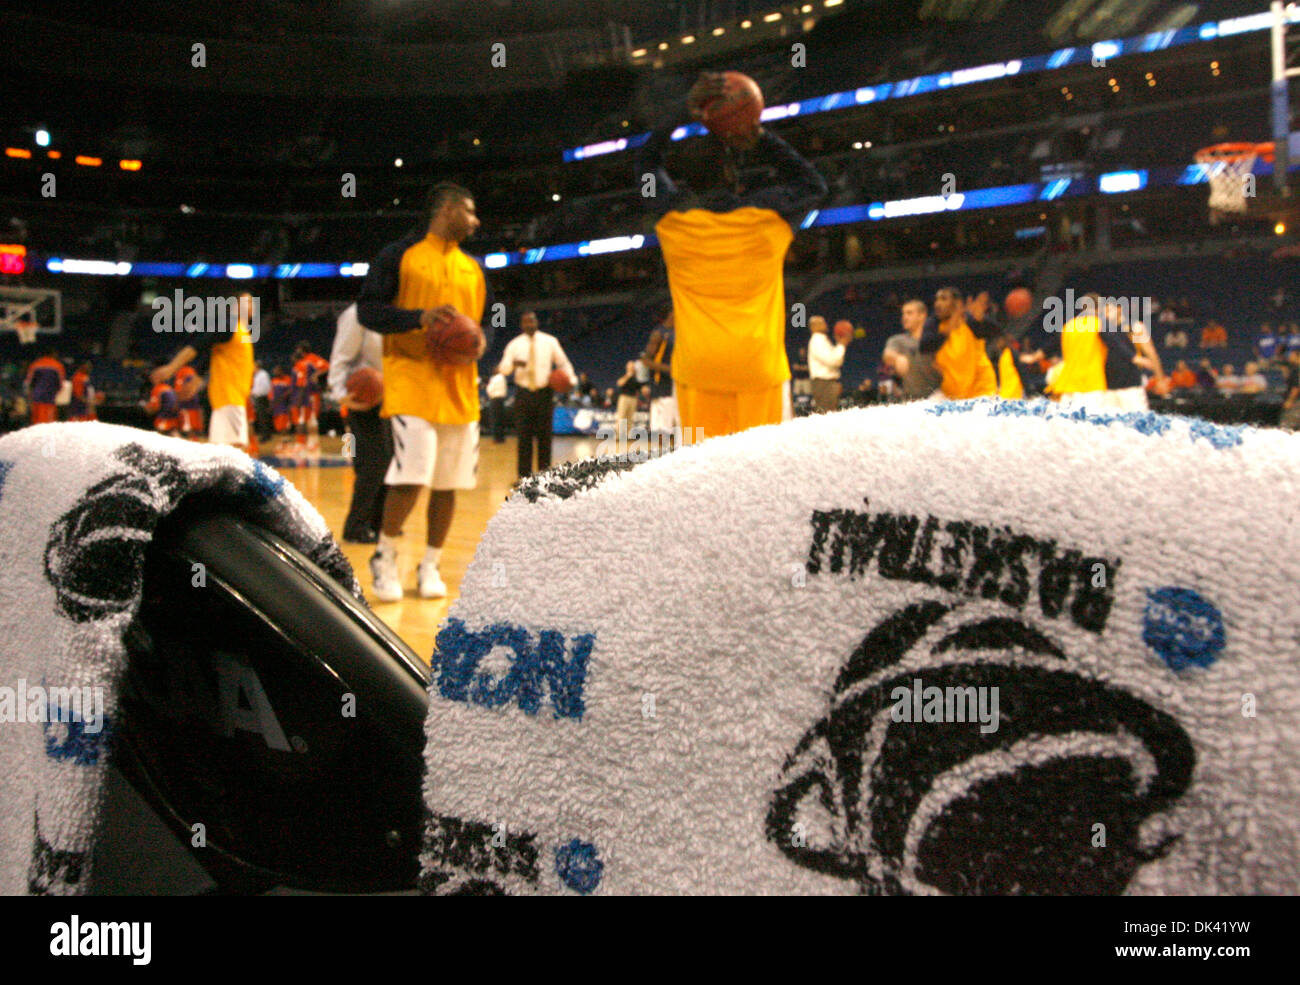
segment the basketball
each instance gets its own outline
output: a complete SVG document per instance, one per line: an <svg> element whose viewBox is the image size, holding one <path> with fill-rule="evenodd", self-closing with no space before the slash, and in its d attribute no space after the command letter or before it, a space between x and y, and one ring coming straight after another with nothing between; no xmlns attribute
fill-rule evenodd
<svg viewBox="0 0 1300 985"><path fill-rule="evenodd" d="M573 388L573 380L562 370L557 368L550 375L548 382L549 387L555 392L562 395L567 393Z"/></svg>
<svg viewBox="0 0 1300 985"><path fill-rule="evenodd" d="M457 313L452 319L435 322L424 331L427 351L435 362L456 365L466 365L477 361L482 333L480 326L464 314Z"/></svg>
<svg viewBox="0 0 1300 985"><path fill-rule="evenodd" d="M1022 287L1011 290L1006 297L1004 303L1004 311L1009 319L1021 319L1030 313L1033 303L1032 293L1027 289Z"/></svg>
<svg viewBox="0 0 1300 985"><path fill-rule="evenodd" d="M709 132L723 139L751 134L758 126L764 105L762 92L756 82L749 76L739 72L729 71L725 73L725 95L705 105L702 122Z"/></svg>
<svg viewBox="0 0 1300 985"><path fill-rule="evenodd" d="M837 343L847 345L853 338L854 330L852 323L847 320L841 320L836 322L833 328L834 336Z"/></svg>
<svg viewBox="0 0 1300 985"><path fill-rule="evenodd" d="M361 367L354 371L348 378L346 382L346 388L348 395L361 404L373 406L381 402L383 397L383 382L381 373L376 369L369 367Z"/></svg>

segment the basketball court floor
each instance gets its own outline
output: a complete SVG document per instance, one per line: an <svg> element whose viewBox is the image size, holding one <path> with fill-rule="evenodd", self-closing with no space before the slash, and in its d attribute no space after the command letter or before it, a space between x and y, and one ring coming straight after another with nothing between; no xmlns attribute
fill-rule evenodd
<svg viewBox="0 0 1300 985"><path fill-rule="evenodd" d="M516 445L514 437L499 445L490 438L481 441L477 489L457 493L456 512L443 553L440 571L449 591L446 599L427 600L419 597L415 589L415 569L425 550L425 493L404 528L399 557L407 597L396 603L378 603L371 594L369 563L375 546L343 543L340 537L352 494L353 470L341 463L341 439L321 435L319 455L295 453L292 439L263 449L263 457L293 484L320 512L351 563L375 614L391 627L424 661L429 662L436 633L458 593L459 585L490 519L504 502L516 480ZM577 461L595 455L596 438L556 437L553 443L552 464Z"/></svg>

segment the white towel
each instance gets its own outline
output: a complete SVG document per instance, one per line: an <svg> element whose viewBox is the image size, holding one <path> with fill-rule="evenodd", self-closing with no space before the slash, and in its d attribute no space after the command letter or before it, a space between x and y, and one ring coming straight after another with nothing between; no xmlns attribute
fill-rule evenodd
<svg viewBox="0 0 1300 985"><path fill-rule="evenodd" d="M33 426L0 439L0 893L80 894L92 878L92 857L108 753L117 707L115 690L126 661L122 635L139 607L143 558L157 523L186 497L199 494L285 538L360 598L359 584L319 514L278 474L235 449L194 443L124 427L87 423Z"/></svg>
<svg viewBox="0 0 1300 985"><path fill-rule="evenodd" d="M426 892L651 893L1037 893L1232 894L1300 892L1300 550L1300 438L1158 415L1061 413L1046 403L976 402L845 411L709 441L627 470L590 463L556 470L523 487L491 521L436 644L427 737L422 887Z"/></svg>

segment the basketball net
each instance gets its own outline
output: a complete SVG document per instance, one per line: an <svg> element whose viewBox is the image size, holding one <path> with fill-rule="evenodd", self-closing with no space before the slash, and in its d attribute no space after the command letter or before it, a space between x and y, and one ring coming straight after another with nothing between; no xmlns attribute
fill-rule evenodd
<svg viewBox="0 0 1300 985"><path fill-rule="evenodd" d="M1197 163L1207 168L1207 176L1210 187L1209 203L1211 225L1217 225L1226 219L1246 214L1248 210L1248 192L1253 193L1253 169L1257 159L1262 157L1269 162L1273 161L1274 144L1226 143L1203 148L1195 154Z"/></svg>
<svg viewBox="0 0 1300 985"><path fill-rule="evenodd" d="M15 322L14 328L20 343L24 345L32 344L36 341L39 328L36 322L28 320Z"/></svg>

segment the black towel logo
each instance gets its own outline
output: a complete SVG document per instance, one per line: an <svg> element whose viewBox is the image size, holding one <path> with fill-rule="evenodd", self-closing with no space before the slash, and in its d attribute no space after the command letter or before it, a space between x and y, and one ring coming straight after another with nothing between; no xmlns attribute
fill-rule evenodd
<svg viewBox="0 0 1300 985"><path fill-rule="evenodd" d="M1144 821L1174 804L1190 786L1195 757L1189 737L1174 719L1124 690L1077 674L1062 647L1022 618L959 619L961 607L926 601L905 607L868 633L839 674L829 712L806 733L786 761L766 819L766 835L794 864L852 881L868 894L1120 894L1141 865L1167 852L1174 838L1143 846L1139 831ZM999 729L988 733L977 723L894 722L892 692L919 677L938 687L998 687L1001 707ZM1097 823L1105 826L1106 847L1093 847Z"/></svg>
<svg viewBox="0 0 1300 985"><path fill-rule="evenodd" d="M132 444L116 450L112 455L127 467L90 487L79 501L51 526L45 554L45 575L56 591L56 602L61 615L81 624L111 617L126 611L139 596L145 551L160 517L166 514L187 491L190 480L175 458Z"/></svg>

